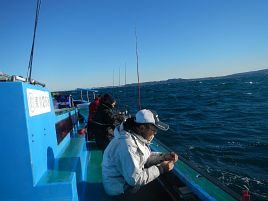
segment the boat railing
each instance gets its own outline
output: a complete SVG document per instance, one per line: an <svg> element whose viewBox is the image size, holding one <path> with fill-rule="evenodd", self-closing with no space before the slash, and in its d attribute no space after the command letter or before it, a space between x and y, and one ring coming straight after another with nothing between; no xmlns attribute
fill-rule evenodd
<svg viewBox="0 0 268 201"><path fill-rule="evenodd" d="M25 78L21 76L13 75L11 76L6 74L2 72L0 72L0 81L3 81L8 82L6 81L14 82L16 81L27 82L34 85L38 85L44 87L45 87L45 84L33 79L28 80Z"/></svg>
<svg viewBox="0 0 268 201"><path fill-rule="evenodd" d="M236 200L242 200L241 196L228 187L211 176L210 175L199 168L192 162L191 161L186 159L179 155L179 160L184 164L189 167L196 172L195 177L196 179L200 178L204 178L206 179L213 184L221 189L226 193ZM161 151L165 151L172 152L172 150L157 139L154 139L152 148L154 151L154 147L156 147L156 149L161 149ZM174 170L173 172L179 177L182 175L178 175L180 171L175 164Z"/></svg>
<svg viewBox="0 0 268 201"><path fill-rule="evenodd" d="M90 102L89 96L89 92L91 92L93 95L93 101L95 98L97 92L98 94L98 90L91 89L87 88L77 88L77 90L80 90L80 97L82 101L83 99L83 91L86 91L87 101L88 102Z"/></svg>

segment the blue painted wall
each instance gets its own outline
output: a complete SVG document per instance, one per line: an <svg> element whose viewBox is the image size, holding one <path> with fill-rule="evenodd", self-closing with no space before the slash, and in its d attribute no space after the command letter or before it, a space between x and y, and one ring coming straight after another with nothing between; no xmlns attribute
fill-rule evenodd
<svg viewBox="0 0 268 201"><path fill-rule="evenodd" d="M0 103L1 107L0 128L0 179L0 200L27 200L34 192L33 188L44 174L47 170L48 163L52 163L54 159L60 152L64 145L57 145L56 137L55 124L56 119L51 96L49 91L41 87L19 82L0 82ZM27 97L27 91L32 90L36 90L42 93L48 94L48 103L44 100L35 97L29 98L29 92ZM37 109L42 104L50 105L50 111L35 115L30 116L30 110ZM64 144L68 144L69 136L64 140Z"/></svg>
<svg viewBox="0 0 268 201"><path fill-rule="evenodd" d="M53 150L53 154L56 155L58 154L57 143L55 140L56 135L55 128L55 114L51 96L48 90L40 87L27 84L23 84L23 96L26 113L25 112L27 122L28 132L28 142L30 146L30 152L31 162L33 177L33 181L34 185L39 181L44 172L47 170L47 152L49 146ZM32 89L44 92L48 94L49 98L48 102L45 100L38 100L39 104L36 104L36 98L33 98L33 100L29 100L29 96L27 97L27 89ZM29 106L29 101L33 101L31 102L36 105L33 107L41 107L41 104L45 105L50 107L50 112L46 112L42 114L33 116L30 117L29 112L30 111Z"/></svg>
<svg viewBox="0 0 268 201"><path fill-rule="evenodd" d="M23 190L21 190L21 196L27 195L29 190L32 185L33 178L31 170L31 162L29 146L27 132L27 121L25 112L24 97L22 93L22 83L0 83L0 101L1 109L0 126L1 124L0 135L1 138L0 143L0 176L1 178L0 183L1 195L1 199L5 200L4 199L10 196L17 196L13 194L17 189L18 183L20 182L21 187ZM22 188L23 184L24 188Z"/></svg>

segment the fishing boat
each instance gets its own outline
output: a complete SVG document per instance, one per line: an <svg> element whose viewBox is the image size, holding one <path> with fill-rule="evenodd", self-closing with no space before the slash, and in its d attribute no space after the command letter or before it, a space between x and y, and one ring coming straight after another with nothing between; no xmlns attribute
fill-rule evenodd
<svg viewBox="0 0 268 201"><path fill-rule="evenodd" d="M95 141L86 141L80 130L85 127L88 114L88 107L89 101L83 101L81 107L73 107L73 105L61 108L54 109L52 93L44 87L46 85L31 78L32 61L33 57L34 39L33 42L27 77L15 76L11 76L4 73L0 73L0 104L2 108L2 114L0 119L1 131L0 152L1 162L0 171L1 175L0 186L0 200L5 201L57 201L61 200L72 201L84 201L88 200L97 201L103 201L116 200L106 195L102 183L101 165L102 159L102 151L97 148ZM176 163L173 170L169 173L162 175L156 180L148 184L145 189L140 200L147 200L153 196L155 201L162 200L187 201L233 201L242 200L242 197L230 189L196 168L190 161L181 157ZM150 146L153 151L164 152L172 151L155 138ZM40 1L38 0L36 15L37 20L40 7ZM84 122L79 121L79 114L83 116L85 120ZM249 197L246 190L244 194L245 201ZM36 19L35 28L36 32L37 21Z"/></svg>
<svg viewBox="0 0 268 201"><path fill-rule="evenodd" d="M0 200L18 200L22 201L39 200L97 200L110 200L110 198L106 195L102 186L101 166L102 156L102 152L98 150L94 141L86 142L84 136L79 134L79 130L86 125L78 121L78 111L87 119L87 113L85 109L76 107L59 109L55 112L52 96L49 90L40 85L29 83L20 77L8 76L2 73L2 77L4 77L0 83L0 102L2 106L1 129L1 134L2 138L0 147L1 161L1 169ZM145 200L147 196L146 193L155 192L157 200L200 200L208 200L229 201L242 200L242 197L230 189L196 168L190 161L181 157L176 163L173 171L168 174L163 175L147 187L151 189L143 194ZM171 151L159 141L156 138L150 146L153 151L167 152ZM90 150L86 150L86 143L89 143Z"/></svg>

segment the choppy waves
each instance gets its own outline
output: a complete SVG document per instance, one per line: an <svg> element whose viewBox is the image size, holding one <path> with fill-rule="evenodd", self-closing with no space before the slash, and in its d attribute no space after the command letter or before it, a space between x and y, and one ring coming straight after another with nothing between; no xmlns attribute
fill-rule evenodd
<svg viewBox="0 0 268 201"><path fill-rule="evenodd" d="M157 111L161 119L170 125L170 129L165 133L159 132L157 137L169 147L185 157L193 161L196 165L236 191L240 194L244 185L249 187L253 200L268 200L268 109L268 78L264 76L256 77L195 81L181 82L176 84L145 86L141 86L141 100L143 108L150 108ZM137 87L120 88L121 93L114 91L113 92L118 101L120 106L128 105L130 111L133 115L137 110Z"/></svg>

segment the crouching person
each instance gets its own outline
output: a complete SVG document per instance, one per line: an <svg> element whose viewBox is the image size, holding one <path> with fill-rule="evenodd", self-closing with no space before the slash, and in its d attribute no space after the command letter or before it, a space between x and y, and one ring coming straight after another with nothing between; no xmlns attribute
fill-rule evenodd
<svg viewBox="0 0 268 201"><path fill-rule="evenodd" d="M125 196L138 193L143 186L156 179L161 174L171 171L174 167L174 163L179 159L176 153L165 153L167 154L152 152L150 151L149 144L157 132L158 128L165 131L168 130L169 126L159 120L158 115L153 111L145 109L138 111L135 117L127 119L127 121L116 127L114 133L114 138L107 147L104 152L102 166L102 175L104 188L107 194L111 196Z"/></svg>

